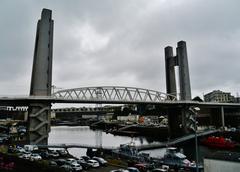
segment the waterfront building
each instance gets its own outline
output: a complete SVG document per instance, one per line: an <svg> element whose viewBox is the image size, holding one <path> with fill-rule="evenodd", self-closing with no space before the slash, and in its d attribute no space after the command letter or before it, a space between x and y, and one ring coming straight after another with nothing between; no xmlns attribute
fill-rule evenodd
<svg viewBox="0 0 240 172"><path fill-rule="evenodd" d="M204 172L235 172L239 171L240 167L240 153L236 152L226 152L220 151L213 154L209 155L204 158Z"/></svg>
<svg viewBox="0 0 240 172"><path fill-rule="evenodd" d="M235 102L235 100L234 96L232 96L230 92L224 92L219 90L215 90L209 93L204 95L204 101L207 102L220 102L224 103Z"/></svg>

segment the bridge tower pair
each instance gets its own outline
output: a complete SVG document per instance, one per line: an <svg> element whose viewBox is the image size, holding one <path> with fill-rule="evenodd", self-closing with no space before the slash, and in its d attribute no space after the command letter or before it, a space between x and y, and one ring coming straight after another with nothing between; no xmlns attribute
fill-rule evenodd
<svg viewBox="0 0 240 172"><path fill-rule="evenodd" d="M191 90L189 72L188 63L187 50L186 43L185 41L181 41L177 43L176 54L176 56L173 55L173 49L170 45L165 48L165 58L166 80L166 92L169 94L177 96L177 87L175 73L175 67L178 66L179 68L179 78L180 94L179 96L180 100L191 100ZM183 108L179 108L175 107L175 108L168 109L169 128L170 130L171 135L174 136L181 135L182 131L184 133L188 132L188 129L186 125L186 116L188 112L188 107Z"/></svg>
<svg viewBox="0 0 240 172"><path fill-rule="evenodd" d="M166 89L167 93L173 95L177 96L176 82L175 71L175 66L179 66L179 75L180 95L180 100L191 100L191 90L189 72L188 63L187 50L186 43L185 41L181 41L176 45L178 45L176 49L177 55L173 57L173 48L169 46L168 45L165 49L165 58L166 78Z"/></svg>

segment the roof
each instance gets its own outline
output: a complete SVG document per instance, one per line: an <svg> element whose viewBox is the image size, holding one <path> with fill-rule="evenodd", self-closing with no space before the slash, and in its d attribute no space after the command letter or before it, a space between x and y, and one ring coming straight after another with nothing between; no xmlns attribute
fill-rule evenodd
<svg viewBox="0 0 240 172"><path fill-rule="evenodd" d="M227 161L240 162L240 153L236 152L222 151L218 151L216 152L208 155L203 159L207 159L222 160Z"/></svg>

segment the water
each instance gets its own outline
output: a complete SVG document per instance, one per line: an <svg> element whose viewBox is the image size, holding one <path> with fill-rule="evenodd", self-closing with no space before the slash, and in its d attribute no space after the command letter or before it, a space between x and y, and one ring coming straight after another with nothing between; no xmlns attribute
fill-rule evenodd
<svg viewBox="0 0 240 172"><path fill-rule="evenodd" d="M63 126L58 126L56 127L51 127L51 131L49 134L49 144L81 144L94 145L92 146L98 145L114 147L118 147L120 144L124 144L129 143L132 141L137 145L153 143L157 143L159 141L149 140L143 137L135 137L131 138L126 136L115 136L111 134L106 134L106 133L99 130L92 130L87 126L79 126L75 127ZM195 141L190 141L192 142L188 142L183 145L179 146L179 148L183 150L183 152L187 157L187 158L191 160L195 160ZM216 150L209 149L203 146L199 145L199 160L202 161L204 156L208 153L218 151ZM149 153L153 157L161 157L164 155L166 148L161 148L163 149L158 149L143 151ZM72 149L68 149L71 154L77 157L84 155L86 155L86 149L80 148L70 148Z"/></svg>
<svg viewBox="0 0 240 172"><path fill-rule="evenodd" d="M133 140L136 145L147 144L149 144L145 137L134 137L132 138L124 136L115 136L111 134L106 134L106 133L99 130L92 130L87 126L79 126L75 127L63 126L59 126L55 127L51 127L51 131L49 134L49 144L84 144L96 146L94 145L100 145L102 141L102 146L118 147L120 144L124 144L129 143ZM75 156L80 157L78 156L86 155L86 149L78 148L72 148L68 150L70 151L69 152Z"/></svg>

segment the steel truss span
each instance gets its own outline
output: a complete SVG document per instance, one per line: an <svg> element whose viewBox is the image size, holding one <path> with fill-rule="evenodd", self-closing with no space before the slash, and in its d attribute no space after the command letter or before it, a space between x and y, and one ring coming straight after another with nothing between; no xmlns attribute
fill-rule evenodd
<svg viewBox="0 0 240 172"><path fill-rule="evenodd" d="M53 97L57 99L74 100L93 101L97 101L102 102L100 101L129 102L156 102L173 101L177 100L175 96L157 91L140 88L131 87L109 86L103 86L99 87L86 87L70 89L61 90L54 93L53 92Z"/></svg>

